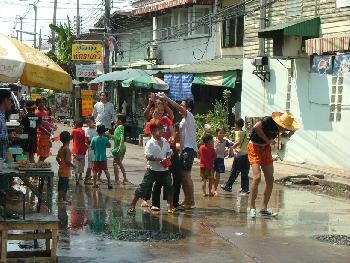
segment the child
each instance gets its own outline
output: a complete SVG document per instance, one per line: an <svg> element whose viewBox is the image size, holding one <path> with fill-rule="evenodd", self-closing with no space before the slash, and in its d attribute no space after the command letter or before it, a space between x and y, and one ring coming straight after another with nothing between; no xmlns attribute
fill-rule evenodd
<svg viewBox="0 0 350 263"><path fill-rule="evenodd" d="M83 125L83 121L81 120L76 120L74 123L74 128L71 134L71 138L73 142L72 150L73 158L73 162L76 167L77 167L74 173L75 173L76 185L79 185L79 180L82 180L82 174L84 173L85 163L85 157L87 149L85 133L86 132L82 129Z"/></svg>
<svg viewBox="0 0 350 263"><path fill-rule="evenodd" d="M224 160L226 153L226 147L230 147L234 146L232 142L224 138L225 136L225 130L222 128L217 128L216 131L216 136L214 145L217 156L217 157L214 162L214 173L215 171L214 177L213 188L213 192L216 197L217 193L217 189L220 182L220 174L225 172L225 167Z"/></svg>
<svg viewBox="0 0 350 263"><path fill-rule="evenodd" d="M128 210L128 214L132 214L136 213L135 208L138 199L144 197L145 193L151 191L153 184L157 181L166 189L167 195L168 209L168 213L171 214L175 212L173 208L173 187L171 178L169 172L170 161L171 153L170 146L167 140L162 137L163 128L159 121L152 121L150 128L151 133L152 137L147 143L145 147L145 155L147 162L147 169L142 182L139 186L135 191L134 197L132 201ZM167 165L163 164L167 162L169 163Z"/></svg>
<svg viewBox="0 0 350 263"><path fill-rule="evenodd" d="M24 140L23 145L23 149L24 153L28 155L30 163L34 163L35 162L34 158L37 148L37 129L41 123L42 122L42 118L35 115L35 110L36 106L34 102L32 101L28 101L25 106L26 108L27 114L24 115L21 121L21 123L23 127L23 133L29 136L28 137L28 138Z"/></svg>
<svg viewBox="0 0 350 263"><path fill-rule="evenodd" d="M247 148L249 140L248 137L247 132L242 130L244 126L244 119L238 119L235 123L235 143L233 147L235 151L234 160L232 165L231 174L227 182L221 186L222 189L229 192L232 192L232 186L235 181L241 172L241 186L240 195L245 196L249 195L249 175L250 165L247 154L248 150Z"/></svg>
<svg viewBox="0 0 350 263"><path fill-rule="evenodd" d="M93 179L93 188L98 188L97 181L97 179L98 173L105 172L108 182L108 189L113 189L110 178L110 176L107 165L107 161L106 148L112 147L108 139L105 134L107 130L104 125L99 125L98 127L97 125L97 130L98 136L93 138L92 138L90 146L94 151L94 155L93 174L94 172Z"/></svg>
<svg viewBox="0 0 350 263"><path fill-rule="evenodd" d="M56 159L59 165L58 174L59 178L58 185L58 202L67 202L67 198L66 195L69 185L69 178L71 174L70 169L75 167L72 163L71 160L72 160L72 156L71 152L69 148L70 138L70 133L66 131L63 131L60 135L60 141L61 141L63 145L62 146L59 150Z"/></svg>
<svg viewBox="0 0 350 263"><path fill-rule="evenodd" d="M215 151L214 146L213 136L209 134L205 134L202 139L204 144L199 147L198 153L200 160L200 174L202 181L202 186L203 196L213 196L212 189L213 179L214 175L214 160L215 160L217 156ZM209 193L207 195L206 188L206 183L207 179L209 181L208 184L208 189Z"/></svg>
<svg viewBox="0 0 350 263"><path fill-rule="evenodd" d="M123 174L123 184L125 184L129 182L126 177L126 174L125 169L122 162L126 152L126 147L124 143L124 131L125 115L119 114L117 116L116 124L117 126L114 132L114 147L112 151L112 153L114 157L114 163L113 161L114 168L115 180L116 184L120 184L119 177L119 173L118 166Z"/></svg>
<svg viewBox="0 0 350 263"><path fill-rule="evenodd" d="M90 145L91 143L92 138L96 137L98 135L96 131L95 122L93 118L91 117L86 120L86 123L88 127L84 129L85 133L86 141L87 139L87 144L89 145L88 150L88 165L85 176L84 183L84 184L88 185L92 184L90 181L92 178L91 174L93 166L93 162L94 152Z"/></svg>

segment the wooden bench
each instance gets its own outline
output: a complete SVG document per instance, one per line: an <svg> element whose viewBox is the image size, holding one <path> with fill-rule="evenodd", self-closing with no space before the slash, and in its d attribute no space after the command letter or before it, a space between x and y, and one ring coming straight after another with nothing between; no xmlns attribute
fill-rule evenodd
<svg viewBox="0 0 350 263"><path fill-rule="evenodd" d="M27 217L25 220L21 219L4 219L0 217L1 248L0 262L11 262L12 259L15 263L20 259L25 261L31 258L35 257L35 262L56 262L57 258L56 254L58 238L58 220L55 216L47 215L34 214ZM46 250L42 251L7 251L7 241L12 240L36 240L39 239L46 239ZM12 233L14 230L32 230L32 233Z"/></svg>

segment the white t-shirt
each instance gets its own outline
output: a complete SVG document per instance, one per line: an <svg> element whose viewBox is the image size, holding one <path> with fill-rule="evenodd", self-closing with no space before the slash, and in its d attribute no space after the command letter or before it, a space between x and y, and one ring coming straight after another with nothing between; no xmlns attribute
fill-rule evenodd
<svg viewBox="0 0 350 263"><path fill-rule="evenodd" d="M154 156L152 157L157 158L165 159L170 151L170 145L165 138L161 138L163 143L163 147L161 149L160 147L155 139L153 137L146 143L145 150L145 154L146 158L150 156ZM147 159L147 168L148 168L154 171L167 171L168 169L169 168L165 168L160 165L159 161L148 161Z"/></svg>
<svg viewBox="0 0 350 263"><path fill-rule="evenodd" d="M93 116L96 122L96 125L104 125L106 129L111 129L111 123L115 121L115 112L113 104L109 102L106 102L105 104L102 102L98 102L94 105Z"/></svg>
<svg viewBox="0 0 350 263"><path fill-rule="evenodd" d="M180 139L181 149L190 148L194 149L197 153L198 149L196 141L196 133L195 120L193 114L189 111L187 111L187 115L186 118L182 118L182 119L179 125L180 131Z"/></svg>
<svg viewBox="0 0 350 263"><path fill-rule="evenodd" d="M96 137L98 135L96 129L94 128L84 127L83 129L85 132L85 136L91 141L93 137ZM90 144L89 146L89 150L93 150L90 148Z"/></svg>

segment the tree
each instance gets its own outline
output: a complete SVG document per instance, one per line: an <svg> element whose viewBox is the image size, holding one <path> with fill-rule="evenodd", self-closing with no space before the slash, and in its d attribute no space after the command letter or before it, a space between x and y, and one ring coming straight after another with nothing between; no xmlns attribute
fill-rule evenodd
<svg viewBox="0 0 350 263"><path fill-rule="evenodd" d="M67 72L68 72L74 80L75 77L74 64L72 60L72 45L74 40L72 27L68 18L68 23L57 25L50 24L50 29L56 33L57 37L57 53L53 53L51 50L47 55L63 68Z"/></svg>

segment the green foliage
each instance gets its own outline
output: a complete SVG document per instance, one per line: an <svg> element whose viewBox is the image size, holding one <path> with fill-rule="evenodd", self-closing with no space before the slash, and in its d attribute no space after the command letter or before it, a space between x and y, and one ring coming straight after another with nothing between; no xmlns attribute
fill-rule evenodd
<svg viewBox="0 0 350 263"><path fill-rule="evenodd" d="M196 126L196 132L197 144L202 144L201 140L203 135L204 129L204 124L209 124L211 127L209 131L214 136L217 128L224 128L229 133L228 118L228 101L230 97L231 93L229 90L225 90L223 96L223 101L216 101L213 105L213 109L205 114L195 114Z"/></svg>
<svg viewBox="0 0 350 263"><path fill-rule="evenodd" d="M71 75L73 79L75 78L74 65L72 58L72 45L74 41L73 32L69 18L67 23L56 25L50 24L50 29L56 33L57 37L57 53L49 52L48 56L62 67L66 71Z"/></svg>

